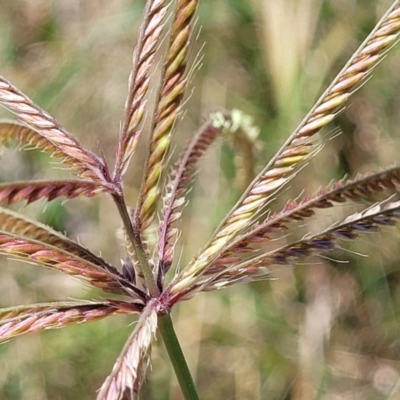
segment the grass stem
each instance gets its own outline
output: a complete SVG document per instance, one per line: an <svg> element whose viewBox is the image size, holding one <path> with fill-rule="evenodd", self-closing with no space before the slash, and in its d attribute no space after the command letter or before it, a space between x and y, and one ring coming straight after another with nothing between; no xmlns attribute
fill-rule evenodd
<svg viewBox="0 0 400 400"><path fill-rule="evenodd" d="M160 293L158 288L150 266L146 255L141 242L140 235L136 235L134 231L130 216L129 215L123 196L118 196L113 196L115 203L117 207L127 234L132 244L139 264L151 296L154 298L158 297Z"/></svg>
<svg viewBox="0 0 400 400"><path fill-rule="evenodd" d="M162 337L176 375L185 400L199 400L195 385L187 364L182 350L174 330L170 314L163 314L158 316L158 327Z"/></svg>

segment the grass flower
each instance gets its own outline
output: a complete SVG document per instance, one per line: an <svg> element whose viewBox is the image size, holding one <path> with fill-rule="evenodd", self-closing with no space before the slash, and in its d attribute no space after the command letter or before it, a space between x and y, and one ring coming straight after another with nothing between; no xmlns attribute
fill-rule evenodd
<svg viewBox="0 0 400 400"><path fill-rule="evenodd" d="M176 268L178 255L174 248L180 234L179 225L199 161L217 139L222 137L232 145L242 182L247 182L255 169L252 162L257 131L244 114L236 110L211 113L193 135L167 173L174 130L181 120L189 79L189 55L198 4L197 0L147 0L134 53L123 117L116 147L115 165L110 165L102 154L98 155L87 149L57 121L5 78L0 77L0 104L15 115L16 120L1 120L0 125L0 144L36 149L50 156L74 177L69 179L20 181L0 184L0 201L6 205L64 198L93 197L103 192L112 200L121 218L127 255L120 266L113 265L63 234L8 208L0 208L0 254L71 275L102 292L102 300L92 301L82 300L40 303L0 309L0 341L4 342L24 334L95 321L118 314L138 315L138 321L109 375L97 393L97 400L138 399L151 357L151 347L157 331L161 335L185 398L196 399L198 395L173 327L170 313L174 306L199 294L239 283L270 279L274 266L294 266L304 257L321 254L341 246L342 242L356 240L366 233L374 233L394 225L400 216L400 167L393 167L333 183L311 195L288 201L280 211L270 212L270 205L305 164L322 148L323 140L317 134L342 113L355 93L371 76L372 72L398 40L400 29L400 4L396 0L287 140L249 185L235 205L226 215L208 241L189 263ZM137 201L132 210L127 205L124 182L144 131L148 134L147 152ZM323 229L298 237L293 234L321 210L335 209L356 202L362 209ZM151 227L156 227L157 237L153 247ZM153 74L161 58L161 75ZM144 123L146 113L151 121L148 129ZM152 86L156 88L155 98L151 93Z"/></svg>

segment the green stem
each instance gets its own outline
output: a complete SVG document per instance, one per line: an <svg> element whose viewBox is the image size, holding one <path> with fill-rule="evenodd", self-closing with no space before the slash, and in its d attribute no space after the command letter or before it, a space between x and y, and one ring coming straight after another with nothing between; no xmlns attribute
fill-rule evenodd
<svg viewBox="0 0 400 400"><path fill-rule="evenodd" d="M184 397L187 400L200 400L196 390L194 382L191 375L183 353L174 330L170 314L163 314L158 316L158 327L160 332L169 356L175 372Z"/></svg>
<svg viewBox="0 0 400 400"><path fill-rule="evenodd" d="M133 246L139 264L151 296L154 298L158 297L160 293L155 280L146 255L141 242L140 235L135 233L133 227L123 196L118 195L114 195L113 197L118 209L126 231Z"/></svg>

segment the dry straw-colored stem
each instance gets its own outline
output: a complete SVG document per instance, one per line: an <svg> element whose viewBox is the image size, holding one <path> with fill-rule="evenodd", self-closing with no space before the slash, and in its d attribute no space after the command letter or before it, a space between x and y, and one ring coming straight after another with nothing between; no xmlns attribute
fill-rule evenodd
<svg viewBox="0 0 400 400"><path fill-rule="evenodd" d="M271 195L284 185L292 175L299 163L307 159L312 153L315 148L315 141L314 136L325 126L332 121L343 108L348 99L361 85L367 79L371 72L398 38L400 27L400 9L399 2L395 2L365 41L356 52L297 128L278 152L256 178L218 228L212 239L200 254L177 278L180 288L190 287L195 281L197 276L201 274L220 251L235 237L247 230L252 225L254 216L270 201Z"/></svg>
<svg viewBox="0 0 400 400"><path fill-rule="evenodd" d="M154 218L156 209L157 201L160 197L161 192L160 185L160 180L164 166L164 160L170 146L173 127L181 111L181 105L187 84L186 71L190 37L193 27L193 19L198 4L198 0L178 0L175 10L174 20L171 27L170 43L165 57L161 88L160 88L152 124L152 133L150 141L148 158L146 164L146 172L142 184L138 208L136 212L141 229L146 229Z"/></svg>
<svg viewBox="0 0 400 400"><path fill-rule="evenodd" d="M271 192L284 185L287 180L287 176L291 174L298 163L307 159L314 147L310 139L333 120L343 108L350 97L361 85L380 61L390 46L394 44L398 37L400 29L400 7L397 1L381 20L373 31L342 70L282 147L253 182L244 194L242 198L228 215L216 237L223 239L226 236L236 235L246 228L254 215L261 207L269 201Z"/></svg>

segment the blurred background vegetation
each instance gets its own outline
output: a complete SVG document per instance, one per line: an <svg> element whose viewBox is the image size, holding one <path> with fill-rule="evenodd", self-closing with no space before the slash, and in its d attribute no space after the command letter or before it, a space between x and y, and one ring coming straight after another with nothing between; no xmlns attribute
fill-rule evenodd
<svg viewBox="0 0 400 400"><path fill-rule="evenodd" d="M276 279L204 294L180 305L172 315L202 399L262 399L277 400L396 399L400 398L400 253L398 231L391 229L372 236L365 235L356 244L330 254L328 259L306 259L295 269L277 268L273 275ZM178 150L211 111L237 108L253 116L261 131L257 163L261 167L278 148L392 2L385 0L202 0L198 17L196 39L193 43L193 63L202 56L201 68L195 66L184 119L175 137ZM95 153L101 147L112 162L123 108L134 43L144 1L134 0L99 0L95 2L76 0L0 1L0 73L46 109ZM135 321L117 316L101 322L21 337L0 347L0 398L14 400L91 399L109 372ZM338 127L342 134L326 142L324 148L272 206L277 209L288 199L311 193L335 179L392 165L397 161L400 150L399 132L400 120L400 51L396 48L375 71L373 78L353 97L352 104L322 136L329 138ZM195 254L244 188L237 187L231 149L217 144L205 158L182 223L183 232L177 253L180 268ZM18 209L66 233L117 265L125 252L114 235L119 226L116 212L106 195L91 199L39 203ZM1 307L70 298L99 298L99 293L66 276L1 258L0 301ZM3 151L0 166L0 181L7 181L60 176L66 172L50 168L48 159L35 152ZM153 349L152 365L142 398L162 400L182 398L167 357L158 339ZM131 206L136 198L146 145L143 140L127 174L126 191ZM316 231L353 211L350 206L323 213L307 222L306 230ZM0 110L0 117L12 117Z"/></svg>

